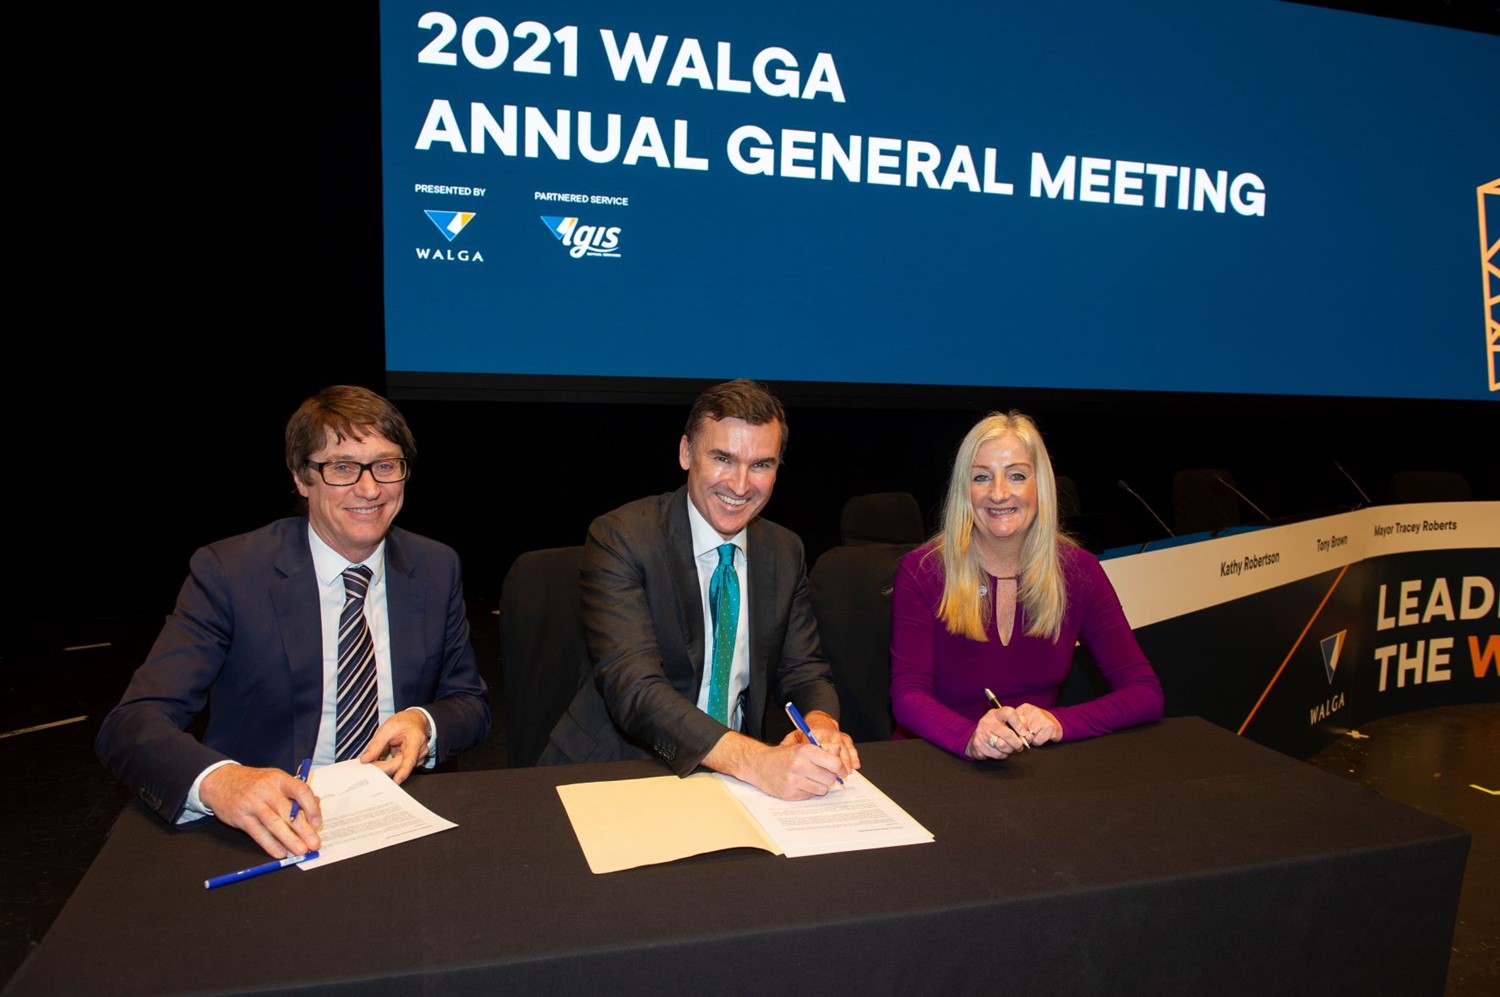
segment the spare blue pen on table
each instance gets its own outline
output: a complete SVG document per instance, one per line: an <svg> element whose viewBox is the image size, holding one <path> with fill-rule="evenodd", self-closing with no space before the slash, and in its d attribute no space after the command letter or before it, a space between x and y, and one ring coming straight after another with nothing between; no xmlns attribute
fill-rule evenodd
<svg viewBox="0 0 1500 997"><path fill-rule="evenodd" d="M315 850L301 855L294 855L205 880L204 885L205 889L212 889L235 883L307 861L319 857L319 852Z"/></svg>
<svg viewBox="0 0 1500 997"><path fill-rule="evenodd" d="M204 885L205 889L213 889L252 878L318 857L320 852L314 850L301 855L290 856L205 880ZM299 781L306 782L310 774L311 758L304 758L298 767L297 777ZM294 822L300 810L299 801L294 798L288 819L288 823Z"/></svg>

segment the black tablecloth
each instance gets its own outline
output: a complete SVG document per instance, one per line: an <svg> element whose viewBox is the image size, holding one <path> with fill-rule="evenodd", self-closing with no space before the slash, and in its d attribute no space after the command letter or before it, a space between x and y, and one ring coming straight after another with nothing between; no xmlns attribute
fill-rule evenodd
<svg viewBox="0 0 1500 997"><path fill-rule="evenodd" d="M219 890L203 891L204 878L261 861L248 839L222 826L187 832L171 829L133 803L57 922L8 987L7 993L142 993L298 990L410 993L577 992L624 994L807 992L940 993L1431 993L1442 990L1469 836L1455 827L1194 719L1179 719L1093 741L1050 746L998 763L975 765L914 741L861 745L865 773L937 837L933 844L793 859L743 849L602 876L590 874L554 788L565 783L663 774L648 762L416 776L407 788L459 828L320 869L284 871Z"/></svg>

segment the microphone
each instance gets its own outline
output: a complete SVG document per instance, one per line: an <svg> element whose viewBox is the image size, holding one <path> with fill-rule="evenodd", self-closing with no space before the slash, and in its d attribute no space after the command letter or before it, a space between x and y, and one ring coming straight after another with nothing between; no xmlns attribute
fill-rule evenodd
<svg viewBox="0 0 1500 997"><path fill-rule="evenodd" d="M1339 461L1335 460L1333 463L1335 468L1346 478L1360 495L1363 501L1361 505L1368 506L1374 505L1368 494L1363 489L1352 475L1343 467ZM1353 509L1357 509L1362 506L1358 504Z"/></svg>
<svg viewBox="0 0 1500 997"><path fill-rule="evenodd" d="M1248 505L1267 522L1271 521L1269 515L1224 477L1216 474L1214 477L1223 486L1231 491Z"/></svg>
<svg viewBox="0 0 1500 997"><path fill-rule="evenodd" d="M1140 496L1123 480L1117 480L1117 486L1130 495L1154 518L1165 532L1170 536L1177 536L1150 505Z"/></svg>

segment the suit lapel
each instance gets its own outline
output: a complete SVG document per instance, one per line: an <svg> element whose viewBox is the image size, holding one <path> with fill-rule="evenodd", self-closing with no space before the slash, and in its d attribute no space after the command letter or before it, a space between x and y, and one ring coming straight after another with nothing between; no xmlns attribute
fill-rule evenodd
<svg viewBox="0 0 1500 997"><path fill-rule="evenodd" d="M686 655L691 665L695 679L687 697L696 702L703 678L705 634L703 620L704 611L693 547L691 528L688 516L686 488L682 488L669 497L662 519L662 527L666 540L664 547L675 596L671 601L679 613L679 630L683 634Z"/></svg>
<svg viewBox="0 0 1500 997"><path fill-rule="evenodd" d="M274 566L275 571L271 583L271 596L281 636L291 698L291 742L293 759L310 756L315 748L323 701L323 644L320 597L306 532L308 522L303 518L298 525L285 533Z"/></svg>
<svg viewBox="0 0 1500 997"><path fill-rule="evenodd" d="M756 521L751 523L747 535L747 562L749 566L749 601L744 610L748 615L750 673L747 688L749 697L745 717L745 733L757 739L761 737L768 697L773 679L768 655L773 643L775 593L777 589L777 562L770 544Z"/></svg>
<svg viewBox="0 0 1500 997"><path fill-rule="evenodd" d="M398 712L405 705L422 701L418 694L422 665L425 659L420 623L427 598L427 585L416 576L413 565L401 540L399 531L393 529L386 538L385 561L387 612L389 632L394 707Z"/></svg>

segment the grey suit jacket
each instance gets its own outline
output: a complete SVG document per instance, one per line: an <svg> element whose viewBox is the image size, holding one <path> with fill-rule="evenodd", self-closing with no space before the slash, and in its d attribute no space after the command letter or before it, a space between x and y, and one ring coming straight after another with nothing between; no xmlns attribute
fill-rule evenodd
<svg viewBox="0 0 1500 997"><path fill-rule="evenodd" d="M95 747L104 765L164 819L174 822L198 773L226 757L247 765L291 770L313 753L323 704L322 633L319 598L304 517L295 517L197 550L177 602L145 663L137 670L119 705L105 717ZM470 643L458 557L448 546L394 528L386 538L386 590L395 709L422 706L434 717L439 762L486 739L490 725L488 694ZM207 705L209 712L201 742L186 731Z"/></svg>
<svg viewBox="0 0 1500 997"><path fill-rule="evenodd" d="M685 488L673 493L639 500L597 519L590 527L581 577L583 627L594 667L593 682L585 682L554 729L541 764L660 756L681 776L693 771L728 729L696 707L704 666L703 606L692 547ZM838 718L838 705L829 667L821 652L808 595L803 547L794 533L758 518L748 529L749 676L742 733L760 739L768 707L778 709L789 698L804 712L821 709Z"/></svg>

